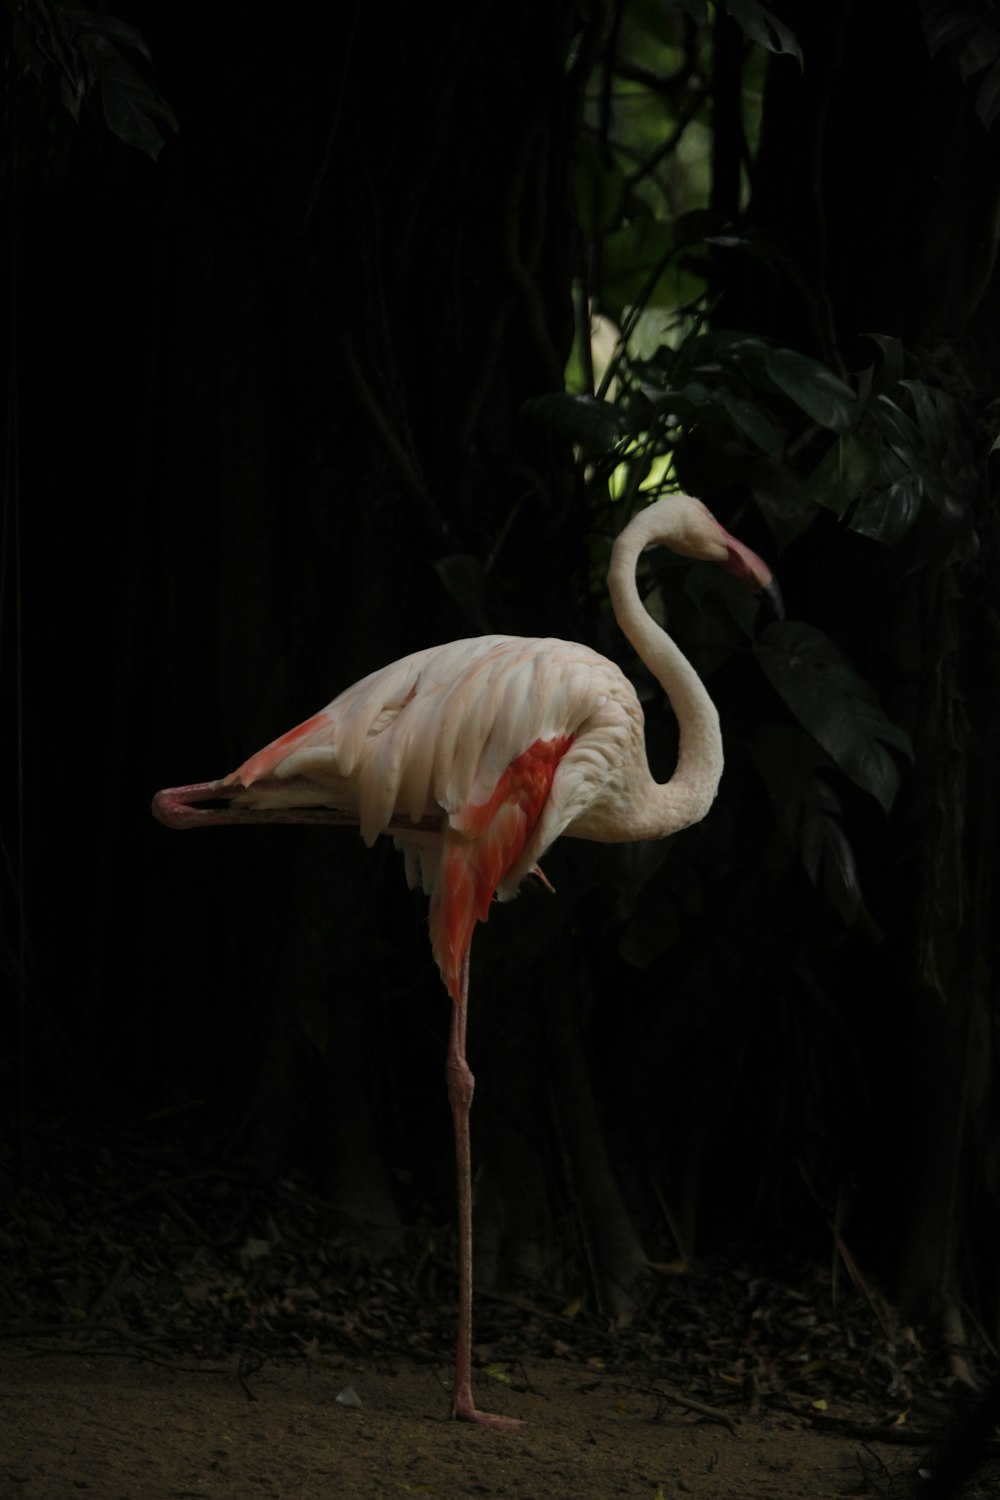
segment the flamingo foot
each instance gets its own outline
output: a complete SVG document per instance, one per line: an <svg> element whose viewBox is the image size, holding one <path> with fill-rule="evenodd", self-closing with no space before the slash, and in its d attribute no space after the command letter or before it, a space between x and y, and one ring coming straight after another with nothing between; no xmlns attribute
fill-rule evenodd
<svg viewBox="0 0 1000 1500"><path fill-rule="evenodd" d="M471 1397L459 1397L456 1393L452 1403L452 1419L478 1424L497 1431L517 1431L527 1425L523 1420L480 1411L475 1405Z"/></svg>

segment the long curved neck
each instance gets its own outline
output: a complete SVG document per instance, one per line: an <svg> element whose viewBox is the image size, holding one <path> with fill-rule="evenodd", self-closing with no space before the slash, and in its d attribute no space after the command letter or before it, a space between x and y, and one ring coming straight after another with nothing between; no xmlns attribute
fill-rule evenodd
<svg viewBox="0 0 1000 1500"><path fill-rule="evenodd" d="M679 728L679 754L674 774L667 783L657 783L651 776L642 794L642 808L634 809L643 829L630 835L635 838L659 838L699 820L707 813L714 799L723 770L723 749L717 711L697 673L670 638L654 621L641 601L636 582L636 565L644 547L655 542L670 545L670 537L664 532L662 514L656 519L647 511L636 517L615 542L607 583L616 620L641 659L661 684L675 713ZM649 516L653 525L643 525Z"/></svg>

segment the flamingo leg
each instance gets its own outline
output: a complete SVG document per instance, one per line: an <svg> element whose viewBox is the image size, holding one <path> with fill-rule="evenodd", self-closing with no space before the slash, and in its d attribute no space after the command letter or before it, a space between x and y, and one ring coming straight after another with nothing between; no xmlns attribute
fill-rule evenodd
<svg viewBox="0 0 1000 1500"><path fill-rule="evenodd" d="M469 950L462 959L460 982L461 1003L452 1002L452 1017L446 1067L448 1093L452 1111L456 1158L457 1188L459 1299L455 1382L451 1410L453 1419L477 1423L497 1430L512 1431L525 1425L520 1420L483 1412L475 1407L471 1384L472 1301L472 1187L469 1119L475 1081L465 1056L469 966Z"/></svg>

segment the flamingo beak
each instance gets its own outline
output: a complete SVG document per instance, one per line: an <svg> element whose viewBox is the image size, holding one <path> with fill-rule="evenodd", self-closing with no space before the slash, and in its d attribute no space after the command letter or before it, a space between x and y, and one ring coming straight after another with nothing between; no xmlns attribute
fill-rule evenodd
<svg viewBox="0 0 1000 1500"><path fill-rule="evenodd" d="M746 545L721 528L723 533L727 556L722 565L724 569L755 593L761 594L778 620L784 617L783 601L777 581L768 565Z"/></svg>
<svg viewBox="0 0 1000 1500"><path fill-rule="evenodd" d="M151 809L154 817L168 827L184 829L216 821L228 811L228 799L222 789L223 783L218 781L164 789L154 795Z"/></svg>
<svg viewBox="0 0 1000 1500"><path fill-rule="evenodd" d="M252 795L259 801L257 806L241 805L241 798L248 794L248 789L230 778L161 790L154 796L151 809L154 817L168 827L182 830L209 826L287 824L356 827L359 821L357 815L330 805L324 798L323 788L305 776L291 776L275 784L275 793L272 805L266 803L267 782L262 779L255 782ZM385 832L406 834L439 831L439 818L432 816L416 823L404 815L394 815Z"/></svg>
<svg viewBox="0 0 1000 1500"><path fill-rule="evenodd" d="M245 789L227 779L161 790L154 797L151 811L157 820L169 827L177 829L227 825L281 823L318 824L353 824L357 821L328 806L323 806L319 789L304 778L289 778L282 784L286 794L283 805L272 807L241 807L236 800ZM287 797L288 791L301 792L301 801Z"/></svg>

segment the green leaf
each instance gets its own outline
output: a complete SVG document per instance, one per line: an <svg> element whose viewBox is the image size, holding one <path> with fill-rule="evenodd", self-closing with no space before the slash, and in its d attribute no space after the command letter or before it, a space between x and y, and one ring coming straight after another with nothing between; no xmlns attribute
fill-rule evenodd
<svg viewBox="0 0 1000 1500"><path fill-rule="evenodd" d="M859 504L850 521L851 528L861 534L887 545L894 545L913 527L928 496L926 477L916 474L907 474L886 487L870 493Z"/></svg>
<svg viewBox="0 0 1000 1500"><path fill-rule="evenodd" d="M644 305L672 305L673 300L661 282L662 273L666 268L674 250L672 228L667 222L642 217L607 235L604 239L602 293L613 304L620 307L643 300Z"/></svg>
<svg viewBox="0 0 1000 1500"><path fill-rule="evenodd" d="M881 390L897 384L904 377L906 360L905 351L900 339L890 336L869 333L864 335L878 347L883 359L875 383L875 390Z"/></svg>
<svg viewBox="0 0 1000 1500"><path fill-rule="evenodd" d="M806 483L806 493L811 500L840 515L875 483L879 474L879 454L874 443L857 433L849 432L838 437L819 461Z"/></svg>
<svg viewBox="0 0 1000 1500"><path fill-rule="evenodd" d="M826 756L802 731L792 726L770 725L759 731L750 747L751 760L768 789L779 824L790 844L795 848L812 883L822 892L848 924L854 921L863 905L859 878L852 848L842 826L837 798L819 773L829 764Z"/></svg>
<svg viewBox="0 0 1000 1500"><path fill-rule="evenodd" d="M614 477L616 482L611 486L614 498L624 502L629 509L634 505L638 492L650 473L656 451L648 444L641 447L631 447Z"/></svg>
<svg viewBox="0 0 1000 1500"><path fill-rule="evenodd" d="M603 233L620 219L626 195L627 185L624 173L602 145L584 135L578 142L574 170L574 192L581 229L591 238Z"/></svg>
<svg viewBox="0 0 1000 1500"><path fill-rule="evenodd" d="M524 411L534 419L573 442L587 454L604 454L613 450L619 439L631 433L632 425L626 412L620 407L587 394L573 394L565 392L551 392L525 401Z"/></svg>
<svg viewBox="0 0 1000 1500"><path fill-rule="evenodd" d="M858 400L854 391L825 366L793 350L781 348L767 348L763 360L768 374L778 388L816 422L835 431L843 431L853 425L858 415Z"/></svg>
<svg viewBox="0 0 1000 1500"><path fill-rule="evenodd" d="M753 640L762 597L752 593L741 583L715 565L695 562L683 568L685 595L697 606L700 631L696 623L684 629L685 642L698 651L699 659L696 664L700 675L706 675L730 655L737 641L712 604L718 599L726 614L744 637ZM719 659L708 666L705 661L706 650Z"/></svg>
<svg viewBox="0 0 1000 1500"><path fill-rule="evenodd" d="M803 60L801 49L793 32L787 27L769 10L756 0L723 0L724 7L742 29L747 37L768 51L777 54L786 54L794 57L802 68Z"/></svg>
<svg viewBox="0 0 1000 1500"><path fill-rule="evenodd" d="M735 427L747 437L753 444L770 458L775 459L780 458L784 445L782 434L768 412L761 406L746 398L736 395L724 387L718 387L713 393L713 401L726 412Z"/></svg>
<svg viewBox="0 0 1000 1500"><path fill-rule="evenodd" d="M887 813L891 808L899 786L899 772L886 744L911 756L909 737L883 714L872 686L858 675L822 632L801 622L783 621L768 627L753 645L754 653L765 675L794 715L851 781L874 797Z"/></svg>
<svg viewBox="0 0 1000 1500"><path fill-rule="evenodd" d="M178 129L177 119L163 100L139 75L129 62L109 43L99 36L86 38L86 49L99 84L103 111L108 128L123 141L141 150L155 160L164 144L164 138L155 120L160 119L174 130Z"/></svg>
<svg viewBox="0 0 1000 1500"><path fill-rule="evenodd" d="M900 380L899 385L909 393L913 404L915 418L926 456L938 460L944 458L950 434L946 429L949 425L954 426L954 418L948 397L942 392L918 380Z"/></svg>
<svg viewBox="0 0 1000 1500"><path fill-rule="evenodd" d="M920 431L913 419L894 401L884 393L880 393L870 409L870 414L891 448L909 470L921 467L923 448Z"/></svg>
<svg viewBox="0 0 1000 1500"><path fill-rule="evenodd" d="M151 60L151 55L142 35L137 29L115 17L105 14L96 14L70 0L58 0L57 8L66 17L74 31L102 37L111 42L116 42L136 50L147 60Z"/></svg>
<svg viewBox="0 0 1000 1500"><path fill-rule="evenodd" d="M958 60L959 70L964 83L972 77L995 61L1000 50L1000 36L994 26L988 23L980 26L971 33L959 52Z"/></svg>
<svg viewBox="0 0 1000 1500"><path fill-rule="evenodd" d="M670 429L680 427L692 421L697 411L698 405L709 399L710 394L706 389L700 399L692 399L690 390L677 390L662 395L657 391L646 391L651 404L651 414L656 418L657 431L666 428L669 436Z"/></svg>
<svg viewBox="0 0 1000 1500"><path fill-rule="evenodd" d="M755 468L748 477L752 494L779 546L783 548L810 527L816 519L816 508L806 497L803 484L796 474L784 465L769 463Z"/></svg>

